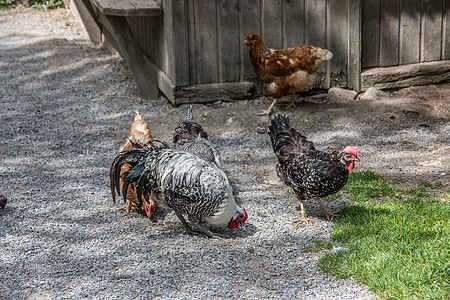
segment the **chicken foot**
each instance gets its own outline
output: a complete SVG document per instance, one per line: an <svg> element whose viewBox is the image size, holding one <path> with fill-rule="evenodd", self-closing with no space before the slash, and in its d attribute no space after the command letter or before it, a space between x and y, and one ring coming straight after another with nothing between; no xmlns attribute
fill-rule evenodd
<svg viewBox="0 0 450 300"><path fill-rule="evenodd" d="M278 103L278 99L276 98L275 97L273 101L267 110L263 110L258 114L257 114L258 116L269 115L273 112L273 107ZM285 110L295 106L296 97L295 93L292 93L289 101L288 101L287 105L283 107Z"/></svg>
<svg viewBox="0 0 450 300"><path fill-rule="evenodd" d="M297 219L292 222L294 223L301 222L305 222L306 224L310 221L314 221L314 219L306 217L306 211L304 210L303 201L300 201L300 206L301 210L300 212L301 214L300 218Z"/></svg>
<svg viewBox="0 0 450 300"><path fill-rule="evenodd" d="M291 107L295 107L295 99L296 101L295 93L292 93L291 96L290 100L286 106L284 106L284 108L285 110L291 108Z"/></svg>
<svg viewBox="0 0 450 300"><path fill-rule="evenodd" d="M326 220L330 220L331 217L335 217L339 216L338 211L334 212L329 212L322 202L318 197L316 200L321 208L322 210L322 214L321 212L320 216L324 216L328 219Z"/></svg>
<svg viewBox="0 0 450 300"><path fill-rule="evenodd" d="M118 210L126 210L127 213L129 213L131 209L137 209L134 207L132 207L131 202L130 200L127 200L125 204L125 205L122 206L118 208L115 209Z"/></svg>
<svg viewBox="0 0 450 300"><path fill-rule="evenodd" d="M188 234L195 235L199 236L204 235L208 236L210 238L221 238L223 237L219 234L213 233L201 224L197 223L196 226L200 231L197 231L193 229L185 219L182 214L176 211L175 212L176 214L184 226Z"/></svg>
<svg viewBox="0 0 450 300"><path fill-rule="evenodd" d="M271 104L267 110L263 110L259 113L257 114L258 116L269 115L273 112L273 107L277 104L278 100L279 99L274 98L273 102Z"/></svg>

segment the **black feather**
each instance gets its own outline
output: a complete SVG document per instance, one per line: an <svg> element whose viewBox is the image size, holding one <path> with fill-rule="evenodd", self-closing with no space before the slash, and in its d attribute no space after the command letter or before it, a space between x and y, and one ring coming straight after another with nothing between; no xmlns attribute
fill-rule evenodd
<svg viewBox="0 0 450 300"><path fill-rule="evenodd" d="M337 192L346 184L348 176L348 171L340 158L340 153L327 153L316 150L312 142L308 141L307 138L292 128L288 117L285 117L277 115L271 122L268 133L270 137L273 149L278 159L279 163L277 167L277 172L284 182L292 187L300 199L304 199L308 196L319 197L324 197Z"/></svg>
<svg viewBox="0 0 450 300"><path fill-rule="evenodd" d="M144 149L136 148L131 150L122 152L118 154L113 161L110 168L110 185L112 197L115 203L115 191L119 196L121 195L120 190L120 171L122 166L126 163L137 164L149 151Z"/></svg>
<svg viewBox="0 0 450 300"><path fill-rule="evenodd" d="M151 188L152 184L151 170L147 169L140 175L136 190L138 200L141 205L142 205L142 196L143 194L147 194Z"/></svg>
<svg viewBox="0 0 450 300"><path fill-rule="evenodd" d="M203 129L201 125L197 123L193 117L191 108L189 108L187 112L184 120L179 123L175 130L173 138L173 143L176 144L180 140L189 139L187 140L195 139L199 136L206 139L208 138L207 133Z"/></svg>

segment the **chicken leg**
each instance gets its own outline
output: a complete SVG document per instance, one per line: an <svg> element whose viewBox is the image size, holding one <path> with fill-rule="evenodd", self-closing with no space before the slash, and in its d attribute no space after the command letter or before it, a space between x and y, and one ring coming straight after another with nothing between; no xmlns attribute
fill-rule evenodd
<svg viewBox="0 0 450 300"><path fill-rule="evenodd" d="M273 112L273 108L277 103L278 99L276 98L275 97L273 101L267 110L263 110L259 113L257 114L258 116L269 115Z"/></svg>
<svg viewBox="0 0 450 300"><path fill-rule="evenodd" d="M299 219L294 220L293 223L301 222L302 221L306 223L306 224L310 221L314 221L314 219L306 217L306 211L304 210L303 201L300 201L300 205L301 211L300 210L301 215Z"/></svg>
<svg viewBox="0 0 450 300"><path fill-rule="evenodd" d="M196 226L200 231L193 230L191 226L189 224L185 219L182 214L176 211L175 212L176 214L184 226L188 234L195 235L199 236L203 234L209 237L210 238L223 238L223 236L219 234L213 233L201 224L197 223Z"/></svg>
<svg viewBox="0 0 450 300"><path fill-rule="evenodd" d="M295 98L295 93L292 93L291 96L290 100L286 106L284 108L285 110L291 108L291 107L295 107L295 102L296 96Z"/></svg>
<svg viewBox="0 0 450 300"><path fill-rule="evenodd" d="M326 220L330 220L331 217L335 217L340 216L336 213L338 213L338 211L334 212L329 212L322 202L318 197L316 200L319 204L322 210L321 216L324 216L328 219Z"/></svg>
<svg viewBox="0 0 450 300"><path fill-rule="evenodd" d="M116 208L116 210L126 210L127 213L129 213L131 209L135 209L136 208L132 207L131 202L130 200L127 200L125 204L126 205L124 205L120 207Z"/></svg>

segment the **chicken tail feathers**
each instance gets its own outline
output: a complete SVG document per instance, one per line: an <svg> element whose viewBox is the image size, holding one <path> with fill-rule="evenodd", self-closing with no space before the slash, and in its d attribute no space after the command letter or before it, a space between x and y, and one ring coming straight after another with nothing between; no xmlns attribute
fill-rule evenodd
<svg viewBox="0 0 450 300"><path fill-rule="evenodd" d="M126 163L136 164L146 155L148 151L144 149L139 148L133 149L128 151L122 152L117 156L116 156L111 165L110 170L110 184L111 192L114 203L115 203L115 195L116 191L119 196L121 195L120 190L120 171L122 166Z"/></svg>
<svg viewBox="0 0 450 300"><path fill-rule="evenodd" d="M153 183L153 179L151 175L151 171L149 170L144 170L144 172L140 175L136 190L138 200L141 205L142 205L143 201L142 200L142 196L143 194L147 202L148 200L148 196L150 193L152 189Z"/></svg>
<svg viewBox="0 0 450 300"><path fill-rule="evenodd" d="M130 128L127 138L124 143L120 146L119 150L120 152L130 150L137 147L142 148L147 148L151 146L153 139L149 127L148 123L145 122L138 111L137 111L133 122Z"/></svg>
<svg viewBox="0 0 450 300"><path fill-rule="evenodd" d="M122 192L124 201L126 202L127 197L128 187L130 184L135 184L136 182L140 177L145 168L145 164L146 163L142 162L135 166L128 172L126 172L122 174L123 180Z"/></svg>
<svg viewBox="0 0 450 300"><path fill-rule="evenodd" d="M191 105L186 113L184 121L196 122L195 121L195 120L193 116L192 110L192 106Z"/></svg>
<svg viewBox="0 0 450 300"><path fill-rule="evenodd" d="M296 158L306 153L310 150L315 150L313 143L307 140L307 138L295 130L291 125L288 116L283 116L277 115L271 122L268 133L271 141L272 147L280 163L282 163Z"/></svg>

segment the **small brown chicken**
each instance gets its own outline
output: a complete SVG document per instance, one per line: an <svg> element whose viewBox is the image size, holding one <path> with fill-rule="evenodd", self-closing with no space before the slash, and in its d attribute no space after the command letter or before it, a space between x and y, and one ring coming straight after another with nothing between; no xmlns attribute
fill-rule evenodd
<svg viewBox="0 0 450 300"><path fill-rule="evenodd" d="M295 93L308 91L312 88L316 78L318 68L326 61L330 60L333 56L331 52L325 48L306 45L295 46L283 49L269 49L262 38L255 34L249 32L243 42L244 45L248 47L250 59L253 69L258 79L265 83L269 83L268 90L274 98L272 103L267 110L262 111L259 115L269 115L272 111L279 98L291 93L292 97L285 109L295 106Z"/></svg>
<svg viewBox="0 0 450 300"><path fill-rule="evenodd" d="M153 141L148 123L143 120L137 111L136 115L129 131L129 133L124 143L119 147L119 153L131 150L137 148L149 149L153 145ZM133 205L142 208L150 219L152 212L157 208L153 199L153 193L148 197L149 201L148 203L144 198L142 203L138 200L135 185L129 185L127 189L126 198L126 202L124 206L117 208L117 210L121 210L125 209L128 214L133 204ZM120 186L123 186L123 178L137 163L130 160L121 166L120 171ZM115 191L111 185L111 191L114 202L115 202ZM124 193L123 189L121 192Z"/></svg>

